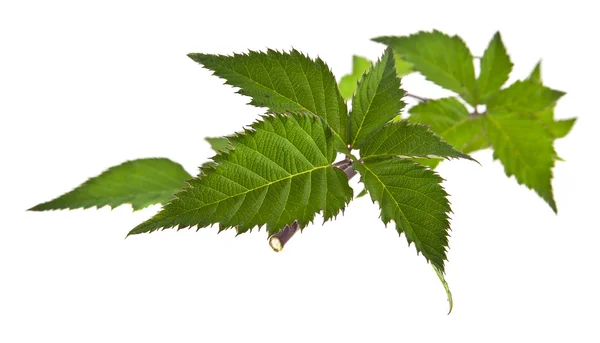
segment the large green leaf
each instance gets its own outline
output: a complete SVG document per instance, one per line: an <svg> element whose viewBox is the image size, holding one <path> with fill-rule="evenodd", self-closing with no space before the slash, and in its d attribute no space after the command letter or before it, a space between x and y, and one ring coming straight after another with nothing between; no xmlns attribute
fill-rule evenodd
<svg viewBox="0 0 600 343"><path fill-rule="evenodd" d="M345 100L350 100L355 92L357 87L357 84L363 74L372 66L372 62L365 58L360 56L354 55L353 58L353 69L352 73L344 76L340 79L339 86L340 92L342 96Z"/></svg>
<svg viewBox="0 0 600 343"><path fill-rule="evenodd" d="M98 207L99 208L107 205L113 208L126 203L130 203L135 211L153 204L165 203L173 198L173 194L183 189L186 185L185 181L193 178L180 165L168 159L162 158L149 158L130 161L110 168L96 177L90 179L73 190L51 201L40 204L29 210L36 211Z"/></svg>
<svg viewBox="0 0 600 343"><path fill-rule="evenodd" d="M480 74L477 82L478 92L478 103L487 103L487 99L500 89L500 88L508 79L513 66L507 53L499 32L497 32L489 44L480 62Z"/></svg>
<svg viewBox="0 0 600 343"><path fill-rule="evenodd" d="M447 198L447 194L441 186L442 179L435 172L412 161L399 158L385 158L381 159L369 159L355 165L373 201L378 201L381 211L381 219L386 224L393 220L399 233L404 232L409 243L414 242L417 249L429 261L443 273L448 243L448 231L449 227L448 216L450 208Z"/></svg>
<svg viewBox="0 0 600 343"><path fill-rule="evenodd" d="M408 36L387 36L375 38L372 40L391 46L400 57L413 65L414 69L422 74L429 80L445 88L456 92L468 102L475 105L476 83L472 54L462 39L457 36L449 36L439 31L434 30L433 32L421 32Z"/></svg>
<svg viewBox="0 0 600 343"><path fill-rule="evenodd" d="M370 158L400 156L405 157L431 157L454 158L461 158L472 159L471 157L458 151L451 145L443 141L440 137L430 130L425 125L417 123L412 123L404 120L397 122L391 122L374 134L370 136L367 143L360 149L361 158L366 159Z"/></svg>
<svg viewBox="0 0 600 343"><path fill-rule="evenodd" d="M443 99L432 100L416 105L409 110L410 114L409 120L426 124L446 141L451 144L458 150L464 153L468 153L489 147L489 143L486 138L482 115L472 116L463 104L455 98L441 98Z"/></svg>
<svg viewBox="0 0 600 343"><path fill-rule="evenodd" d="M251 51L247 54L237 54L230 56L190 53L188 56L208 69L213 70L215 75L225 79L226 83L240 88L239 93L252 97L250 104L261 107L266 107L275 112L298 111L311 113L324 119L343 143L347 145L348 135L348 122L347 107L340 93L335 79L329 67L319 58L313 60L296 50L286 53L269 50L265 52L257 52Z"/></svg>
<svg viewBox="0 0 600 343"><path fill-rule="evenodd" d="M250 131L228 138L234 149L214 156L215 167L206 168L200 176L191 180L189 188L177 194L175 199L167 204L157 215L133 229L129 234L135 234L173 227L181 228L195 226L199 228L218 223L221 229L235 227L240 234L256 226L266 225L269 232L274 233L296 220L301 228L307 225L317 213L322 211L326 221L338 214L352 197L352 190L343 171L331 165L335 161L334 137L330 128L320 119L311 115L296 115L268 116L252 125Z"/></svg>
<svg viewBox="0 0 600 343"><path fill-rule="evenodd" d="M382 57L360 80L357 91L352 100L352 109L350 113L350 145L355 148L360 148L364 143L366 138L387 122L396 116L404 105L401 100L404 94L400 87L400 80L396 75L395 63L393 53L391 49L387 49Z"/></svg>
<svg viewBox="0 0 600 343"><path fill-rule="evenodd" d="M556 154L553 147L553 139L542 123L534 118L512 113L489 113L485 118L486 131L489 139L494 149L494 158L500 160L504 166L507 176L515 176L518 183L523 184L537 192L550 206L557 213L557 209L551 185L552 173Z"/></svg>
<svg viewBox="0 0 600 343"><path fill-rule="evenodd" d="M539 83L533 80L528 79L523 81L517 81L507 88L502 90L494 95L487 104L488 111L493 112L510 112L526 114L531 114L542 111L554 105L565 93L546 87Z"/></svg>

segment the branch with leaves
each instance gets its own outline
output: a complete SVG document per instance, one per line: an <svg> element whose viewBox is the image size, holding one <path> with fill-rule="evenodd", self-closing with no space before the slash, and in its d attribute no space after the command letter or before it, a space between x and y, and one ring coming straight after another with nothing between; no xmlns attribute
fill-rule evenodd
<svg viewBox="0 0 600 343"><path fill-rule="evenodd" d="M348 180L358 174L365 189L358 196L369 194L379 206L381 219L386 225L392 221L397 229L431 264L444 286L452 310L452 297L444 277L448 239L450 206L440 176L433 170L439 161L458 158L473 160L467 153L492 147L496 158L504 164L506 174L535 191L557 212L551 186L552 167L559 158L553 148L553 140L564 137L570 130L576 119L554 120L554 104L565 94L542 85L539 63L528 78L501 89L513 67L499 34L495 35L479 62L481 73L475 76L472 54L460 38L433 31L401 37L382 37L373 39L389 46L377 63L355 55L352 73L341 78L339 85L329 68L320 58L312 59L297 51L281 52L271 50L228 56L192 53L190 57L251 99L250 105L267 108L266 114L242 131L231 136L207 139L217 154L193 177L178 164L167 159L138 159L111 168L68 193L31 209L35 211L109 206L114 207L128 203L136 210L157 203L163 204L162 210L130 231L127 236L170 228L219 226L219 230L234 229L239 234L266 226L271 247L279 252L293 235L313 222L317 214L321 214L326 222L338 215L355 196ZM433 100L404 92L400 86L400 77L418 71L429 80L456 93L460 96ZM409 117L403 120L404 97L416 98L420 103L408 109ZM486 106L485 111L476 111L481 104Z"/></svg>

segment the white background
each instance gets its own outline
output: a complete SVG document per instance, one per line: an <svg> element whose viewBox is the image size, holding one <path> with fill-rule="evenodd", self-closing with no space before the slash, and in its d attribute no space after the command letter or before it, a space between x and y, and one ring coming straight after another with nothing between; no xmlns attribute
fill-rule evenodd
<svg viewBox="0 0 600 343"><path fill-rule="evenodd" d="M0 342L389 342L600 342L599 254L597 133L600 126L598 110L598 21L593 1L458 1L330 2L305 0L293 2L273 1L148 2L4 1L0 4L0 215ZM500 30L515 66L510 80L524 78L542 57L544 82L568 93L558 104L557 117L580 117L570 136L556 143L556 150L567 162L556 165L554 187L559 210L558 217L533 193L505 176L501 166L487 150L474 155L483 165L460 161L446 162L439 168L454 207L447 274L456 305L449 317L444 291L429 265L393 229L378 222L378 209L366 197L354 201L337 221L311 226L291 240L282 253L276 254L268 247L264 230L235 238L233 232L217 233L217 229L166 231L124 239L127 231L159 210L158 205L132 214L130 208L29 213L24 210L67 191L110 166L141 157L170 157L192 172L212 154L203 137L229 134L252 122L263 110L245 105L249 99L235 94L233 89L185 56L190 52L221 53L294 48L324 59L338 77L350 71L352 53L377 58L384 48L369 39L381 35L401 35L434 28L463 37L475 55L480 55L496 30ZM402 81L407 91L433 97L447 95L415 74Z"/></svg>

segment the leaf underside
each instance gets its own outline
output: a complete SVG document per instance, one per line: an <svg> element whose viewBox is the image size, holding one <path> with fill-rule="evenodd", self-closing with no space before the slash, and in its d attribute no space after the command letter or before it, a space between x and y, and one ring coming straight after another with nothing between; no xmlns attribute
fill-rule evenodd
<svg viewBox="0 0 600 343"><path fill-rule="evenodd" d="M37 211L84 208L109 206L113 208L127 203L131 204L134 210L140 210L150 205L167 202L173 198L173 194L183 189L186 185L185 181L193 177L185 171L182 166L166 158L149 158L129 161L117 166L112 167L96 177L90 179L73 190L51 201L40 204L30 209L32 211Z"/></svg>
<svg viewBox="0 0 600 343"><path fill-rule="evenodd" d="M352 190L343 171L330 165L335 161L334 135L322 119L309 114L277 115L264 117L245 132L228 138L234 149L217 155L213 159L217 166L204 169L201 175L189 182L190 187L180 193L155 216L132 230L129 235L173 227L181 228L195 226L199 228L218 223L221 229L233 227L240 233L265 225L269 233L279 232L285 225L297 220L301 229L312 221L317 213L322 212L326 221L339 213L352 198Z"/></svg>

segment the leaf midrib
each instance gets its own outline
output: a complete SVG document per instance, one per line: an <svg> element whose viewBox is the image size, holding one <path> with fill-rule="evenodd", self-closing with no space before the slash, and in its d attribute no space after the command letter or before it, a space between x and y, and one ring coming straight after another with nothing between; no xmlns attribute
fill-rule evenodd
<svg viewBox="0 0 600 343"><path fill-rule="evenodd" d="M393 200L404 221L408 225L408 229L410 229L413 233L415 232L407 218L396 199L388 189L388 188L379 177L377 174L365 164L362 166L371 173L377 180L381 184L384 191L388 193ZM435 254L436 255L443 260L444 258L442 255L441 257L434 247L420 239L419 240L419 244L422 244L432 249ZM433 236L438 237L435 233L426 228L422 226L426 231L430 232ZM382 197L383 200L383 194ZM395 224L398 225L398 223ZM411 207L413 206L408 206Z"/></svg>
<svg viewBox="0 0 600 343"><path fill-rule="evenodd" d="M218 203L240 196L245 195L249 193L272 185L307 173L311 173L317 170L328 168L333 168L329 165L325 165L317 167L298 173L289 175L280 179L266 183L257 187L248 189L243 192L228 196L217 201L212 202L208 203L204 203L200 206L192 208L186 211L180 213L173 217L185 216L187 214ZM167 218L162 218L161 221L166 219Z"/></svg>
<svg viewBox="0 0 600 343"><path fill-rule="evenodd" d="M502 134L509 145L513 147L513 151L515 151L519 159L523 161L523 163L528 170L529 171L530 171L534 170L528 162L528 160L524 157L520 151L521 150L517 148L518 146L514 144L512 139L510 137L502 128L493 118L493 116L487 115L488 119Z"/></svg>

